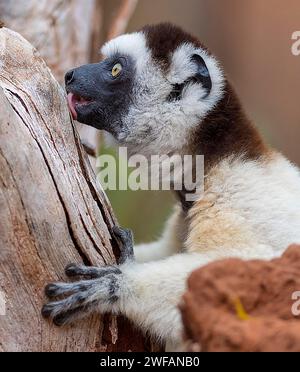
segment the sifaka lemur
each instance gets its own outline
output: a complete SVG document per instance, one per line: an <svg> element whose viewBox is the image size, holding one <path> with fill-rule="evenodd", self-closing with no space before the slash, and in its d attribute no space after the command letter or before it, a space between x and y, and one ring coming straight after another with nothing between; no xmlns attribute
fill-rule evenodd
<svg viewBox="0 0 300 372"><path fill-rule="evenodd" d="M155 243L133 247L130 231L115 228L115 234L120 237L124 245L122 263L118 266L95 268L72 264L65 269L68 277L81 278L79 282L50 284L46 289L47 296L54 301L44 306L42 315L52 319L56 325L63 325L86 316L92 312L124 314L143 330L161 341L176 344L182 340L182 327L179 305L186 286L186 281L192 271L214 260L230 257L238 257L244 259L269 259L281 255L290 243L300 243L300 172L286 158L266 145L244 112L238 98L216 59L197 39L179 28L169 24L144 27L140 32L121 36L105 44L102 50L103 60L99 63L82 66L66 73L66 85L70 110L74 118L80 122L110 133L120 145L128 148L130 154L141 154L148 156L154 154L205 155L204 193L197 201L187 202L183 192L178 193L178 204L161 239Z"/></svg>

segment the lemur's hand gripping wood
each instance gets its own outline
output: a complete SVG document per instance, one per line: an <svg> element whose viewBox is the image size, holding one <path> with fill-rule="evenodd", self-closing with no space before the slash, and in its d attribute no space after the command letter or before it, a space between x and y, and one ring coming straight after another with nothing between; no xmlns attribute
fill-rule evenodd
<svg viewBox="0 0 300 372"><path fill-rule="evenodd" d="M47 283L67 279L62 275L63 269L69 262L97 266L115 264L119 253L119 246L112 232L115 221L110 205L95 178L81 145L67 108L64 92L34 48L19 35L3 27L0 31L0 223L0 291L6 296L6 316L0 316L0 351L69 351L144 350L143 341L131 332L129 326L123 322L119 328L117 319L107 316L104 322L97 316L81 322L74 327L57 328L42 319L40 311L44 301L44 288Z"/></svg>

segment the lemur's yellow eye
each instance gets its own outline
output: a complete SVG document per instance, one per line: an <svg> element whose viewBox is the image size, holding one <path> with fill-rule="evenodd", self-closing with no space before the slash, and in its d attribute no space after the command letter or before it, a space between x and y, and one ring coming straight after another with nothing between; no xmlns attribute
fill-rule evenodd
<svg viewBox="0 0 300 372"><path fill-rule="evenodd" d="M118 64L115 64L112 70L112 76L115 77L119 75L121 73L122 69L122 65L120 63L116 63Z"/></svg>

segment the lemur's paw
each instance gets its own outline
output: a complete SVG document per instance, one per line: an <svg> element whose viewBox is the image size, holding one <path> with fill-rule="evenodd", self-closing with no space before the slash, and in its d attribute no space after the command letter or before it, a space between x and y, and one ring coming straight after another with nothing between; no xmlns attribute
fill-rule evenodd
<svg viewBox="0 0 300 372"><path fill-rule="evenodd" d="M61 326L70 323L75 320L86 316L95 311L106 312L110 311L120 298L121 288L121 283L125 284L121 267L114 266L100 267L89 267L78 264L71 264L66 267L65 272L67 276L71 278L78 277L84 279L78 282L70 283L57 283L49 284L45 289L45 294L50 300L62 297L59 301L47 303L42 310L42 315L46 318L51 318L56 326ZM133 237L130 230L114 227L112 232L121 244L121 250L120 265L134 260Z"/></svg>
<svg viewBox="0 0 300 372"><path fill-rule="evenodd" d="M121 251L120 264L122 264L129 260L134 260L134 241L132 231L128 229L124 229L120 227L116 226L113 228L113 232L117 239L121 242L122 246Z"/></svg>
<svg viewBox="0 0 300 372"><path fill-rule="evenodd" d="M119 300L120 294L120 283L122 283L122 271L116 267L107 267L102 269L85 267L81 265L73 265L66 268L68 274L71 269L71 276L77 275L91 277L97 275L97 279L83 281L72 283L63 283L49 284L44 291L47 297L51 299L59 297L64 297L63 299L53 302L48 303L43 307L42 312L43 317L52 319L55 325L61 326L70 323L76 319L85 317L94 311L105 312L111 310L113 305Z"/></svg>

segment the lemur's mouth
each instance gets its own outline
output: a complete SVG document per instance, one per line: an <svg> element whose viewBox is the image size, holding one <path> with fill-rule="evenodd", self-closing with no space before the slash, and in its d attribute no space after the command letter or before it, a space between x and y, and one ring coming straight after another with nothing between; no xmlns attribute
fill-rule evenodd
<svg viewBox="0 0 300 372"><path fill-rule="evenodd" d="M91 99L85 98L73 93L69 93L68 96L68 102L69 108L71 112L72 116L74 120L77 120L78 115L77 110L84 106L86 106L92 103L93 102Z"/></svg>

